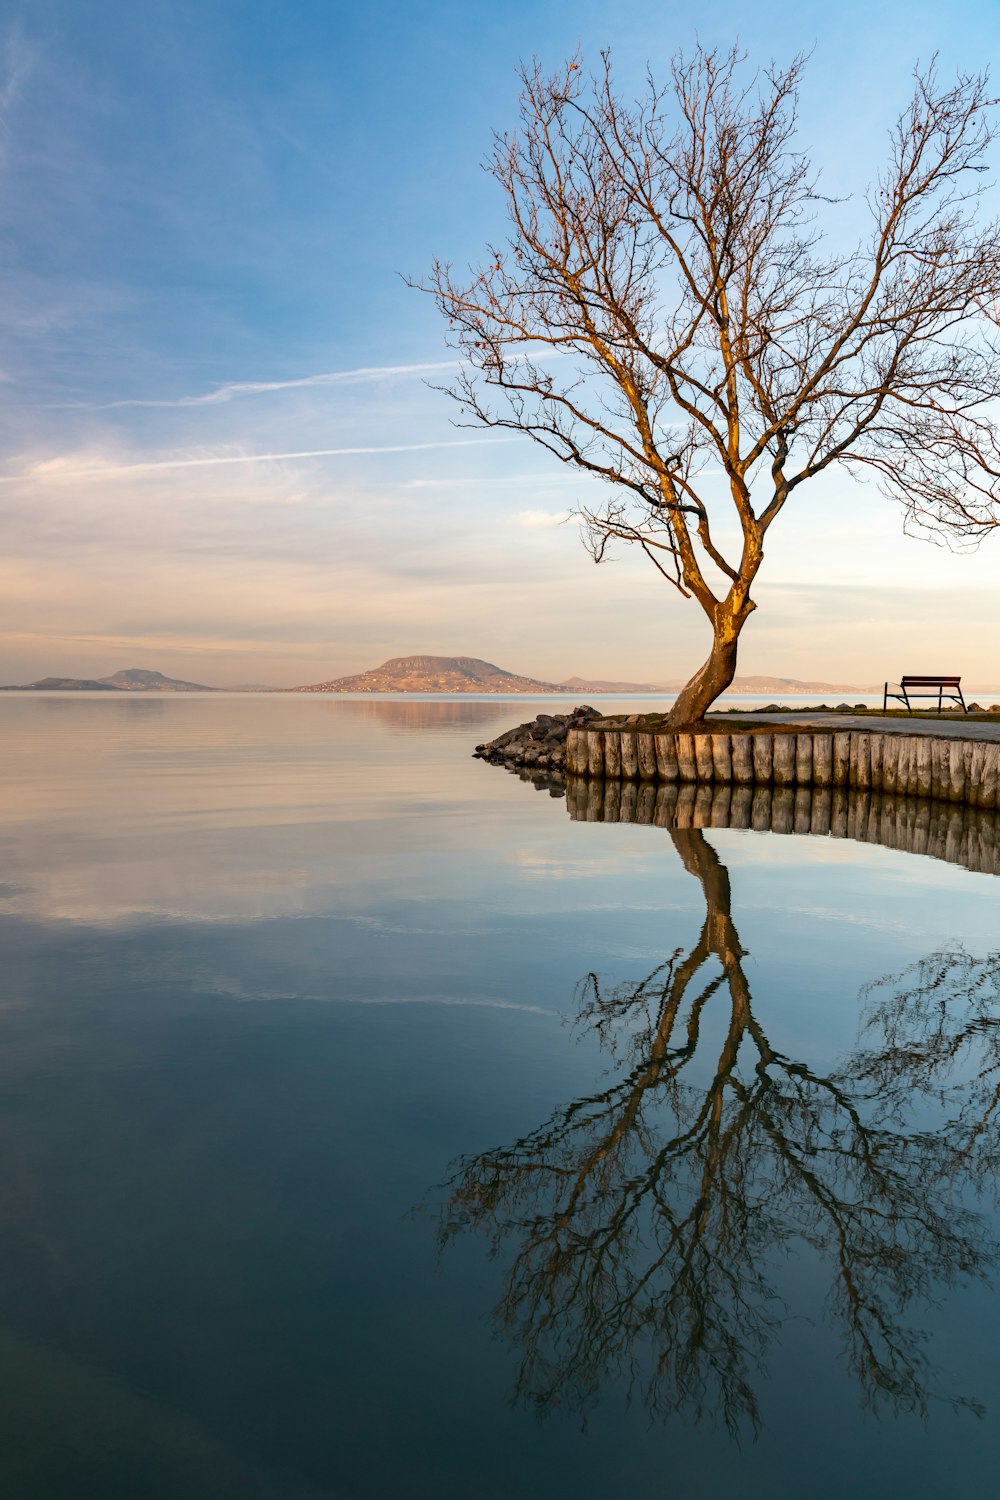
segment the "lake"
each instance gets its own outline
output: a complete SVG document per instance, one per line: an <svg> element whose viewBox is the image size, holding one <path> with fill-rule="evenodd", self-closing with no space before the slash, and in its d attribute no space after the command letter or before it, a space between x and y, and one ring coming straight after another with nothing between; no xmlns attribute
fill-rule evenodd
<svg viewBox="0 0 1000 1500"><path fill-rule="evenodd" d="M0 1033L0 1484L11 1498L479 1497L871 1497L989 1492L1000 1464L997 1186L1000 1167L1000 881L957 864L853 840L571 818L572 800L470 758L473 746L546 707L541 700L3 695Z"/></svg>

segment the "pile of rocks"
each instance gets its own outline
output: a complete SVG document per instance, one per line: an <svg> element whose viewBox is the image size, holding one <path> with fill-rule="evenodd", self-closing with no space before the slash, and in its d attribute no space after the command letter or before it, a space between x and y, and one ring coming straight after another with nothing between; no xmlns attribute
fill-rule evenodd
<svg viewBox="0 0 1000 1500"><path fill-rule="evenodd" d="M585 729L593 722L603 717L597 710L587 705L582 705L567 713L553 714L540 713L536 718L504 733L494 740L477 746L473 755L495 764L547 772L556 779L561 777L565 761L565 749L568 732L572 729Z"/></svg>

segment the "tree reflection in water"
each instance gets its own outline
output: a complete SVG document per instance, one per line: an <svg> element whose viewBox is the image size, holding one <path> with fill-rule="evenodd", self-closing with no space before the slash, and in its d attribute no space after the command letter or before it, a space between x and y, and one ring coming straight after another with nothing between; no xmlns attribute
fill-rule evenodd
<svg viewBox="0 0 1000 1500"><path fill-rule="evenodd" d="M670 834L685 866L705 891L706 917L695 947L675 953L642 981L605 991L592 973L580 985L581 1023L593 1026L614 1062L610 1087L564 1106L522 1140L458 1162L440 1210L443 1243L467 1228L486 1232L495 1250L513 1253L496 1319L520 1353L517 1393L543 1412L557 1404L587 1414L606 1378L623 1376L656 1415L681 1409L722 1418L731 1430L759 1422L758 1385L775 1335L791 1312L776 1285L781 1258L808 1245L829 1270L828 1308L869 1408L925 1411L932 1396L977 1409L973 1401L936 1391L925 1336L915 1324L922 1307L959 1282L990 1276L998 1248L984 1218L962 1199L996 1178L1000 1047L1000 953L977 961L961 950L939 954L866 988L861 1047L827 1075L777 1050L755 1016L731 909L729 873L700 829L674 830Z"/></svg>

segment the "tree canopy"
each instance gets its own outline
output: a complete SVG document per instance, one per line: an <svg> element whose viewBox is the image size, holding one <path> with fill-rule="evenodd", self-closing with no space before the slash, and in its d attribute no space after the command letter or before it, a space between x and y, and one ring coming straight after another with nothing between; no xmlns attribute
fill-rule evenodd
<svg viewBox="0 0 1000 1500"><path fill-rule="evenodd" d="M422 289L433 293L464 363L450 392L468 423L522 432L568 465L605 483L604 499L581 508L591 553L599 562L613 540L638 546L681 594L696 599L713 627L712 653L677 700L673 722L697 720L731 681L769 528L802 485L835 465L875 478L919 529L973 543L1000 523L1000 361L997 357L1000 227L983 212L987 156L996 128L985 74L943 82L935 65L916 73L912 95L892 129L884 165L863 198L867 228L858 242L843 246L843 209L823 194L808 157L797 145L797 106L805 59L745 78L743 56L701 49L673 60L664 87L648 75L642 96L631 102L616 87L609 53L591 76L576 57L555 73L523 68L519 128L496 136L486 164L506 200L507 235L464 275L440 260Z"/></svg>

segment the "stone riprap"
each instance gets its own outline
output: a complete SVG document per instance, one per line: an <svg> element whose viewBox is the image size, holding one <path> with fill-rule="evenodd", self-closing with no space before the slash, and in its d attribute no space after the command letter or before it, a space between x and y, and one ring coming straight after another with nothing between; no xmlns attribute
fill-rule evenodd
<svg viewBox="0 0 1000 1500"><path fill-rule="evenodd" d="M586 704L565 713L552 714L540 713L534 719L505 732L494 740L477 746L473 754L494 764L548 772L558 781L564 770L567 739L570 733L584 731L589 724L602 718L600 712Z"/></svg>

